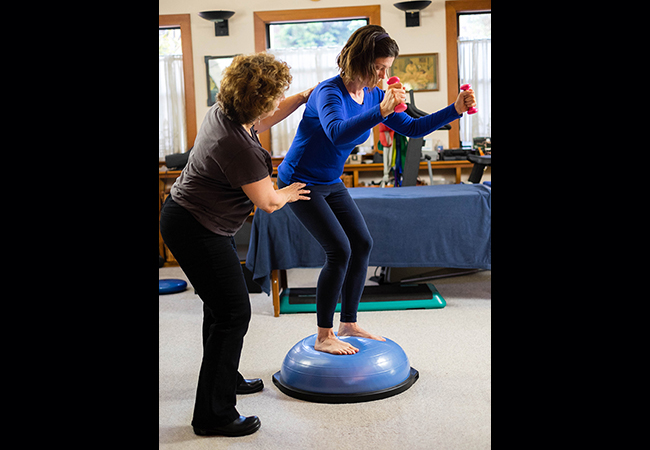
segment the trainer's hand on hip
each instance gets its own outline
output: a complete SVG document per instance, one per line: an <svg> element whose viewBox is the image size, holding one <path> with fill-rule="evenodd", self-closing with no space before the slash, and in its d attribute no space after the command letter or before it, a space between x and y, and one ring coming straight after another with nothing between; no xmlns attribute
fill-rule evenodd
<svg viewBox="0 0 650 450"><path fill-rule="evenodd" d="M283 194L287 196L287 203L291 203L300 200L310 200L310 198L305 196L305 195L310 193L310 190L306 190L302 189L307 185L304 183L296 182L280 190Z"/></svg>

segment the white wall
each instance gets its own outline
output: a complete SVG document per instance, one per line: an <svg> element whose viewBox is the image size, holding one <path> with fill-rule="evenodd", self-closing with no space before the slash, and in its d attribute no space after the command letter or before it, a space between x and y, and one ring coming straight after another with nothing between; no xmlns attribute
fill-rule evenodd
<svg viewBox="0 0 650 450"><path fill-rule="evenodd" d="M427 8L420 12L420 27L405 28L405 13L393 7L394 0L325 0L321 1L307 0L247 0L238 2L233 0L159 0L159 14L191 14L191 21L196 99L197 125L198 130L208 109L204 56L209 55L215 56L254 53L254 38L253 11L323 8L369 5L381 5L381 24L397 42L400 48L400 54L439 53L439 91L415 93L415 103L418 108L429 113L437 111L447 106L447 70L445 20L445 0L434 0ZM229 36L219 37L214 36L214 24L198 16L198 11L227 10L235 11L235 15L229 20ZM436 145L437 140L448 149L448 131L436 131L430 135Z"/></svg>

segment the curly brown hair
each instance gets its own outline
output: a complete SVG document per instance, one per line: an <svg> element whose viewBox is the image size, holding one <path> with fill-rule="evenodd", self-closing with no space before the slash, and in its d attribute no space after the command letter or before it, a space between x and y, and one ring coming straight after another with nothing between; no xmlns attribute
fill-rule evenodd
<svg viewBox="0 0 650 450"><path fill-rule="evenodd" d="M376 58L397 57L399 54L399 48L395 40L390 38L383 27L376 25L367 25L356 30L350 37L341 52L337 57L337 64L340 70L342 78L347 82L361 80L367 82L369 86L375 86L379 80L375 69L374 62Z"/></svg>
<svg viewBox="0 0 650 450"><path fill-rule="evenodd" d="M277 60L274 55L263 52L254 54L236 56L230 65L224 71L219 92L216 98L218 106L229 119L240 124L248 124L252 123L265 113L271 111L274 107L274 102L288 89L292 79L289 71L290 67L285 62Z"/></svg>

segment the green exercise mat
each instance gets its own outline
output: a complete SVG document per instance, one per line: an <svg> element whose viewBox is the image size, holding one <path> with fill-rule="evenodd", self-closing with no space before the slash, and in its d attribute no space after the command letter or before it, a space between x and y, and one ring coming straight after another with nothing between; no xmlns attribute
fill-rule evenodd
<svg viewBox="0 0 650 450"><path fill-rule="evenodd" d="M445 308L446 302L432 283L424 284L396 284L372 286L365 286L358 309L360 311L399 310L414 309L424 309ZM316 312L316 288L285 288L280 295L280 313ZM335 311L340 313L340 299Z"/></svg>

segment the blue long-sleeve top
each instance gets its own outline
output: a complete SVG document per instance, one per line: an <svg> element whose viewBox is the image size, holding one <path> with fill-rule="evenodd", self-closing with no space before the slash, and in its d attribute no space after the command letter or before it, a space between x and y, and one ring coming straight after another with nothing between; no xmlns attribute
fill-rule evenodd
<svg viewBox="0 0 650 450"><path fill-rule="evenodd" d="M414 120L405 113L393 113L383 118L380 111L380 104L384 97L384 91L377 88L372 89L364 88L364 102L360 104L353 100L346 88L341 77L338 75L318 84L311 94L295 137L283 161L278 167L278 176L284 183L302 182L309 184L333 184L339 182L343 171L345 162L354 148L367 140L372 128L382 122L400 134L411 137L423 137L444 125L461 117L452 104L437 112Z"/></svg>

